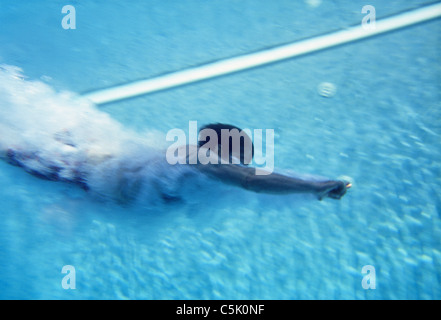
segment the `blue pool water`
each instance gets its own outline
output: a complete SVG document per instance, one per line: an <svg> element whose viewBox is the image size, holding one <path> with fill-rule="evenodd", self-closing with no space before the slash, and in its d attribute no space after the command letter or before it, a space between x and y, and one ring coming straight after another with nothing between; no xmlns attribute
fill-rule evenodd
<svg viewBox="0 0 441 320"><path fill-rule="evenodd" d="M103 201L72 185L40 180L18 168L0 161L0 299L441 299L441 293L441 120L441 22L437 20L389 34L295 59L200 83L99 107L126 128L142 134L147 130L165 132L173 128L187 129L190 119L199 123L224 122L247 128L275 129L275 163L277 168L336 178L347 175L355 185L342 200L309 201L288 197L266 196L235 190L221 194L219 199L207 199L197 192L186 205L132 206ZM131 1L129 5L115 1L53 1L43 4L31 4L0 0L0 64L20 67L27 81L39 81L58 91L81 93L128 81L153 76L350 26L361 22L363 1L276 1L166 1ZM379 17L422 5L427 1L370 1ZM63 30L61 9L66 3L76 7L76 30ZM66 265L75 266L76 290L63 290L61 269ZM362 268L368 264L376 268L375 289L364 290ZM335 96L326 99L318 94L317 85L329 81L338 87ZM0 96L0 114L12 107ZM21 114L20 118L32 121L34 114Z"/></svg>

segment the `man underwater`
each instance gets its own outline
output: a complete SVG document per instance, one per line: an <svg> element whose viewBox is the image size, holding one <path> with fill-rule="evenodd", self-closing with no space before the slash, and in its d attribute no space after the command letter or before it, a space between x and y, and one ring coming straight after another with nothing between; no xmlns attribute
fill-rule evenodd
<svg viewBox="0 0 441 320"><path fill-rule="evenodd" d="M332 180L319 181L302 179L273 172L269 173L259 174L259 169L245 165L243 160L246 150L242 142L240 148L240 154L235 155L241 158L240 164L232 164L231 157L227 160L228 164L222 163L218 159L222 157L222 145L220 145L217 153L200 145L191 151L188 145L182 147L189 151L183 164L178 163L173 166L187 166L191 170L195 170L216 181L259 193L278 194L304 193L313 194L320 200L326 197L334 199L340 199L352 185L348 182ZM89 182L89 176L88 172L92 172L94 163L99 168L105 162L113 163L111 159L119 155L104 154L98 156L92 152L85 153L81 162L71 160L67 157L62 156L63 152L58 153L59 159L46 159L37 151L30 151L8 148L2 157L9 163L23 168L30 173L40 178L55 181L62 181L74 183L88 191L92 186ZM114 186L118 191L119 197L131 198L136 197L136 188L131 187L134 184L144 183L140 179L143 166L158 168L158 163L167 161L164 156L162 161L158 158L146 160L143 165L142 161L133 167L128 164L114 166L110 165L107 172L100 171L104 174L113 174L122 178L113 181L120 185ZM76 144L70 140L62 140L62 136L72 136L68 131L55 136L54 140L61 142L60 149L65 148L73 149L72 153L77 148ZM193 161L194 165L188 164L201 152L207 152L207 156L211 163L202 164L197 160ZM179 199L163 190L159 194L165 200L174 200ZM230 125L218 124L212 124L204 127L206 129L230 128ZM166 171L167 164L163 163L161 167ZM138 162L132 156L133 163ZM64 172L69 168L70 174ZM173 165L168 164L170 170ZM129 181L131 176L134 181ZM90 155L88 160L86 154ZM161 189L158 183L157 188ZM233 152L230 156L235 156Z"/></svg>

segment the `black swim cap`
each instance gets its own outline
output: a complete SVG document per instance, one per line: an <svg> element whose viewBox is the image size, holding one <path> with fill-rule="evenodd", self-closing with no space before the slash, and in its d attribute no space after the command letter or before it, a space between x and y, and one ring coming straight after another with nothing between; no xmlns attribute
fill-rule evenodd
<svg viewBox="0 0 441 320"><path fill-rule="evenodd" d="M227 124L217 123L212 124L208 124L200 128L199 133L199 139L201 136L201 131L205 129L210 129L215 131L217 135L218 147L218 154L220 158L227 151L222 149L222 138L221 140L222 129L226 129L229 133L228 146L228 152L230 163L232 157L239 159L241 164L248 165L252 161L254 154L254 146L251 139L247 133L241 129L235 126ZM205 141L198 140L198 146L200 147L209 142L211 137L208 134ZM232 138L236 136L237 133L240 141L238 148L236 145L238 140Z"/></svg>

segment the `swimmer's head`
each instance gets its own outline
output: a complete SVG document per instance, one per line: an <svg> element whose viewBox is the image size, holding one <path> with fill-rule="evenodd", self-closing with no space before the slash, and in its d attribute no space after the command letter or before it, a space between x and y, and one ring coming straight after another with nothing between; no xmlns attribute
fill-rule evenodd
<svg viewBox="0 0 441 320"><path fill-rule="evenodd" d="M245 131L235 126L227 124L217 123L213 124L208 124L199 129L198 147L209 146L212 150L217 148L218 156L232 163L233 158L239 160L241 164L247 165L251 163L254 155L254 147L251 139ZM213 145L213 143L209 143L212 135L217 136L217 145ZM226 135L222 140L222 134Z"/></svg>

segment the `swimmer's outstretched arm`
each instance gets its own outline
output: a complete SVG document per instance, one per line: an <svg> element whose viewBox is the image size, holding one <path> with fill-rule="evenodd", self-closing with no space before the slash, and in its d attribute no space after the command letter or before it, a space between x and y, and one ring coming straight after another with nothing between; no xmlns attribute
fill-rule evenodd
<svg viewBox="0 0 441 320"><path fill-rule="evenodd" d="M303 180L276 173L272 173L264 175L256 175L256 168L237 165L232 164L228 165L198 165L198 169L202 172L225 183L238 186L251 191L263 193L278 194L305 193L315 194L320 200L325 197L329 197L335 199L340 199L346 192L349 187L350 189L350 184L342 181L336 181L332 180L320 182Z"/></svg>

